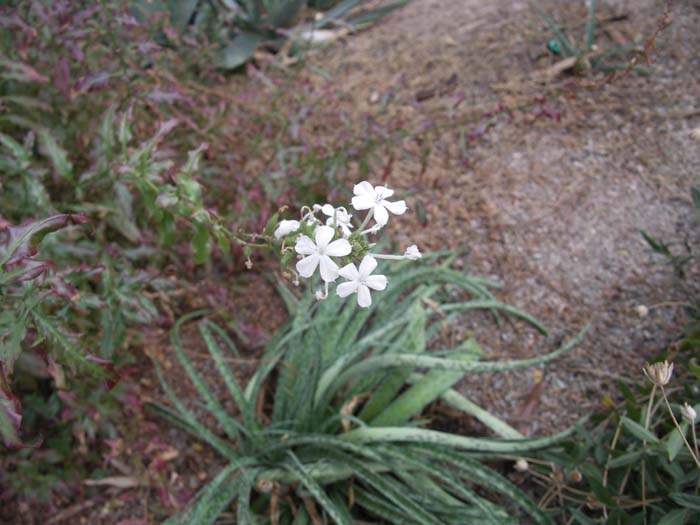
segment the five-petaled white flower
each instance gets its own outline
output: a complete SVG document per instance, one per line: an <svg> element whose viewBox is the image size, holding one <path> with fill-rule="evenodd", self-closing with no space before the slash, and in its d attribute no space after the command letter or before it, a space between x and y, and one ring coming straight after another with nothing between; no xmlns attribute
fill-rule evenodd
<svg viewBox="0 0 700 525"><path fill-rule="evenodd" d="M350 230L354 227L351 222L352 218L351 216L344 207L335 208L330 204L325 204L320 208L323 214L329 217L326 222L326 226L337 227L341 228L344 238L348 238L351 234Z"/></svg>
<svg viewBox="0 0 700 525"><path fill-rule="evenodd" d="M383 275L370 275L377 265L376 259L370 255L366 255L362 260L358 269L352 262L340 269L339 275L348 281L337 285L336 292L339 297L346 297L351 294L356 292L358 305L361 307L368 307L372 304L370 289L381 291L385 289L387 284L387 278Z"/></svg>
<svg viewBox="0 0 700 525"><path fill-rule="evenodd" d="M301 276L306 278L311 277L320 265L321 278L326 282L332 282L336 280L339 269L337 265L331 258L349 255L353 249L346 239L338 239L331 242L336 231L328 226L318 226L314 232L315 243L307 235L302 235L297 239L295 250L298 254L307 256L297 262L296 269Z"/></svg>
<svg viewBox="0 0 700 525"><path fill-rule="evenodd" d="M275 239L279 239L299 229L300 225L300 222L295 220L283 220L279 222L274 232Z"/></svg>
<svg viewBox="0 0 700 525"><path fill-rule="evenodd" d="M404 200L392 202L385 200L394 194L394 191L385 186L379 186L373 187L368 181L363 181L353 187L354 196L352 199L352 206L357 210L367 210L372 209L374 218L378 225L382 227L387 224L390 212L397 215L402 214L408 209Z"/></svg>

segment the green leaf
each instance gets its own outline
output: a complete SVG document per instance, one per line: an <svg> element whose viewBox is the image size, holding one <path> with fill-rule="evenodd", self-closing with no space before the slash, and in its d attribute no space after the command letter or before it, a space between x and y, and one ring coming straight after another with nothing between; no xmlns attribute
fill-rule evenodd
<svg viewBox="0 0 700 525"><path fill-rule="evenodd" d="M196 264L204 264L209 260L210 248L210 238L208 229L205 224L198 223L194 225L195 233L192 240L193 258L193 262Z"/></svg>
<svg viewBox="0 0 700 525"><path fill-rule="evenodd" d="M460 371L455 372L434 370L427 374L403 393L391 403L376 417L370 421L370 426L394 426L402 424L421 413L426 406L434 401L450 388L464 377L464 373ZM460 354L450 357L454 360L475 361L482 352L479 346L473 340L469 340L460 349Z"/></svg>
<svg viewBox="0 0 700 525"><path fill-rule="evenodd" d="M257 525L257 521L250 507L250 500L253 487L259 469L243 469L240 475L240 480L237 501L237 525Z"/></svg>
<svg viewBox="0 0 700 525"><path fill-rule="evenodd" d="M698 187L691 187L691 196L693 203L694 207L696 210L700 210L700 188Z"/></svg>
<svg viewBox="0 0 700 525"><path fill-rule="evenodd" d="M659 439L653 434L638 423L635 422L625 416L621 418L622 425L634 436L639 440L654 443L658 443Z"/></svg>
<svg viewBox="0 0 700 525"><path fill-rule="evenodd" d="M644 231L640 230L642 236L652 249L656 253L667 256L671 256L672 254L669 248L666 244L661 241L659 241L650 236Z"/></svg>
<svg viewBox="0 0 700 525"><path fill-rule="evenodd" d="M683 437L687 432L689 424L685 420L680 424L682 433L675 427L671 430L665 439L669 460L673 461L684 445Z"/></svg>
<svg viewBox="0 0 700 525"><path fill-rule="evenodd" d="M261 34L250 32L242 32L237 35L225 48L221 50L218 62L218 67L229 70L238 68L250 60L256 50L266 39Z"/></svg>
<svg viewBox="0 0 700 525"><path fill-rule="evenodd" d="M225 431L229 438L238 438L240 430L246 431L235 418L228 414L202 377L193 365L187 356L183 348L179 333L181 326L199 312L195 312L192 314L184 316L178 320L171 333L171 337L172 345L176 355L196 389L199 394L204 401L208 411L214 416Z"/></svg>
<svg viewBox="0 0 700 525"><path fill-rule="evenodd" d="M545 448L559 442L574 433L576 427L571 427L564 431L548 437L516 440L500 440L484 438L475 438L432 430L406 427L365 427L355 429L341 435L340 439L359 444L390 442L397 443L421 443L452 447L460 449L487 452L514 453Z"/></svg>
<svg viewBox="0 0 700 525"><path fill-rule="evenodd" d="M198 0L168 0L168 6L170 13L171 21L173 25L179 32L183 32L189 23L194 13L198 3Z"/></svg>
<svg viewBox="0 0 700 525"><path fill-rule="evenodd" d="M58 175L70 181L73 177L73 168L72 164L68 159L68 154L57 142L49 130L43 128L38 131L37 135L40 143L43 149L43 153L47 156L53 165Z"/></svg>
<svg viewBox="0 0 700 525"><path fill-rule="evenodd" d="M206 525L213 524L222 512L227 508L238 493L241 476L234 477L243 466L255 463L249 458L243 458L231 463L217 474L195 497L195 503L189 505L185 511L163 523L163 525Z"/></svg>
<svg viewBox="0 0 700 525"><path fill-rule="evenodd" d="M595 18L596 6L596 0L588 0L588 9L586 27L586 50L589 51L591 50L594 44L594 36L596 20Z"/></svg>
<svg viewBox="0 0 700 525"><path fill-rule="evenodd" d="M686 493L673 493L669 496L674 502L683 507L694 510L700 511L700 496Z"/></svg>
<svg viewBox="0 0 700 525"><path fill-rule="evenodd" d="M306 0L277 0L268 8L270 13L271 20L270 21L272 26L276 28L287 27L292 23L302 9L306 4Z"/></svg>
<svg viewBox="0 0 700 525"><path fill-rule="evenodd" d="M372 23L387 15L393 11L406 5L410 0L401 0L387 5L376 8L364 13L354 16L348 17L345 22L351 26L358 26Z"/></svg>
<svg viewBox="0 0 700 525"><path fill-rule="evenodd" d="M698 362L697 358L691 358L689 361L689 368L690 370L696 378L696 379L700 379L700 366Z"/></svg>
<svg viewBox="0 0 700 525"><path fill-rule="evenodd" d="M369 358L347 369L336 378L333 388L337 389L344 385L352 378L382 369L407 366L419 368L459 371L466 373L505 371L534 366L551 361L572 350L583 338L589 329L588 324L576 337L555 351L538 357L504 362L466 362L423 355L399 354L383 355Z"/></svg>
<svg viewBox="0 0 700 525"><path fill-rule="evenodd" d="M462 411L471 416L477 419L498 435L506 439L520 439L524 437L520 432L463 396L454 390L450 389L440 395L443 401L452 407Z"/></svg>
<svg viewBox="0 0 700 525"><path fill-rule="evenodd" d="M690 512L688 509L675 509L664 515L657 525L683 525L685 524Z"/></svg>
<svg viewBox="0 0 700 525"><path fill-rule="evenodd" d="M624 466L637 462L645 455L646 451L644 450L638 450L623 454L613 459L608 463L608 467L612 469L618 468Z"/></svg>
<svg viewBox="0 0 700 525"><path fill-rule="evenodd" d="M372 396L365 405L359 415L362 420L368 421L376 417L385 410L388 405L404 385L412 371L412 367L407 367L390 371L382 381L379 387L373 392ZM415 304L408 314L410 319L409 330L406 347L406 351L417 354L425 353L426 343L426 330L427 316L425 311L420 305Z"/></svg>
<svg viewBox="0 0 700 525"><path fill-rule="evenodd" d="M588 517L577 509L573 507L569 507L568 510L576 521L577 522L582 525L596 525L597 522Z"/></svg>
<svg viewBox="0 0 700 525"><path fill-rule="evenodd" d="M544 11L537 0L530 0L530 2L543 20L544 20L550 30L561 44L567 57L576 56L579 54L577 48L576 50L569 40L561 30L557 23Z"/></svg>
<svg viewBox="0 0 700 525"><path fill-rule="evenodd" d="M268 220L263 230L263 234L267 236L272 236L274 232L276 226L279 221L279 212L272 215Z"/></svg>
<svg viewBox="0 0 700 525"><path fill-rule="evenodd" d="M335 522L338 525L354 525L345 518L345 514L338 510L333 502L326 494L318 483L310 476L308 471L295 455L291 452L287 453L293 462L286 467L292 472L297 475L304 486Z"/></svg>

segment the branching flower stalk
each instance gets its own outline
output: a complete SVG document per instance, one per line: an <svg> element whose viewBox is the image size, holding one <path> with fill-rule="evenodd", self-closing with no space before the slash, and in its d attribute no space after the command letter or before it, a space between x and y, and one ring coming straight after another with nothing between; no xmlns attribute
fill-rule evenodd
<svg viewBox="0 0 700 525"><path fill-rule="evenodd" d="M394 201L390 200L395 191L385 186L374 186L365 180L354 186L351 207L357 211L367 211L357 229L352 223L353 218L346 208L334 206L330 204L306 206L302 207L299 220L279 220L272 235L277 243L281 241L280 253L283 267L290 263L295 252L299 258L295 265L296 274L310 280L318 271L323 282L323 288L315 292L316 300L328 299L330 285L340 277L346 280L336 286L336 294L341 297L357 294L357 304L361 307L368 307L372 304L371 291L380 292L387 288L387 276L372 273L378 267L377 259L418 261L422 256L416 244L409 246L402 255L383 254L372 251L377 244L368 242L367 237L377 233L388 224L391 215L401 215L407 211L405 200ZM325 222L316 217L318 212L326 216ZM337 259L346 264L340 268ZM293 251L287 247L294 245ZM369 225L373 219L375 224Z"/></svg>

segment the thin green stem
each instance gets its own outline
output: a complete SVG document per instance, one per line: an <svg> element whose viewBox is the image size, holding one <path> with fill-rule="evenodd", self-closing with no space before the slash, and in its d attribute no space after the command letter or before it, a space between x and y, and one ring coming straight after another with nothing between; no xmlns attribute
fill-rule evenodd
<svg viewBox="0 0 700 525"><path fill-rule="evenodd" d="M694 450L690 445L687 440L684 433L681 428L673 412L665 392L665 390L662 385L661 388L662 394L668 410L670 414L676 428L680 434L698 469L700 469L700 462Z"/></svg>
<svg viewBox="0 0 700 525"><path fill-rule="evenodd" d="M647 523L646 496L646 484L645 480L646 470L645 468L646 462L644 457L642 457L641 471L641 475L643 515L644 525L648 524ZM647 409L644 424L644 429L648 431L651 417L651 411L656 392L657 384L654 382L647 406ZM643 448L646 448L646 441L643 439Z"/></svg>
<svg viewBox="0 0 700 525"><path fill-rule="evenodd" d="M360 231L364 230L367 225L372 218L374 212L374 208L371 208L368 212L365 218L362 223L358 229Z"/></svg>

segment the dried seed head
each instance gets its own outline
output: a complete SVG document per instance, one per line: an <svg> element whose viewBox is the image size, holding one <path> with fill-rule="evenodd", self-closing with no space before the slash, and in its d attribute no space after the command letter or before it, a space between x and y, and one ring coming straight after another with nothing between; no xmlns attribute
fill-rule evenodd
<svg viewBox="0 0 700 525"><path fill-rule="evenodd" d="M669 384L673 370L673 363L669 363L666 361L648 364L643 369L644 373L651 382L658 386L663 386Z"/></svg>
<svg viewBox="0 0 700 525"><path fill-rule="evenodd" d="M683 407L681 407L681 414L687 419L688 419L690 423L694 423L697 417L697 414L693 407L691 406L686 402L685 402Z"/></svg>
<svg viewBox="0 0 700 525"><path fill-rule="evenodd" d="M516 471L521 472L527 472L529 469L529 465L527 461L523 458L519 458L515 463L514 467Z"/></svg>
<svg viewBox="0 0 700 525"><path fill-rule="evenodd" d="M272 492L274 485L272 481L265 479L260 479L257 483L257 489L259 492L266 493L268 494Z"/></svg>
<svg viewBox="0 0 700 525"><path fill-rule="evenodd" d="M700 141L700 127L691 130L690 135L691 139L692 139L696 141Z"/></svg>
<svg viewBox="0 0 700 525"><path fill-rule="evenodd" d="M582 479L582 475L578 470L574 470L569 473L569 478L572 482L577 483L581 481Z"/></svg>

